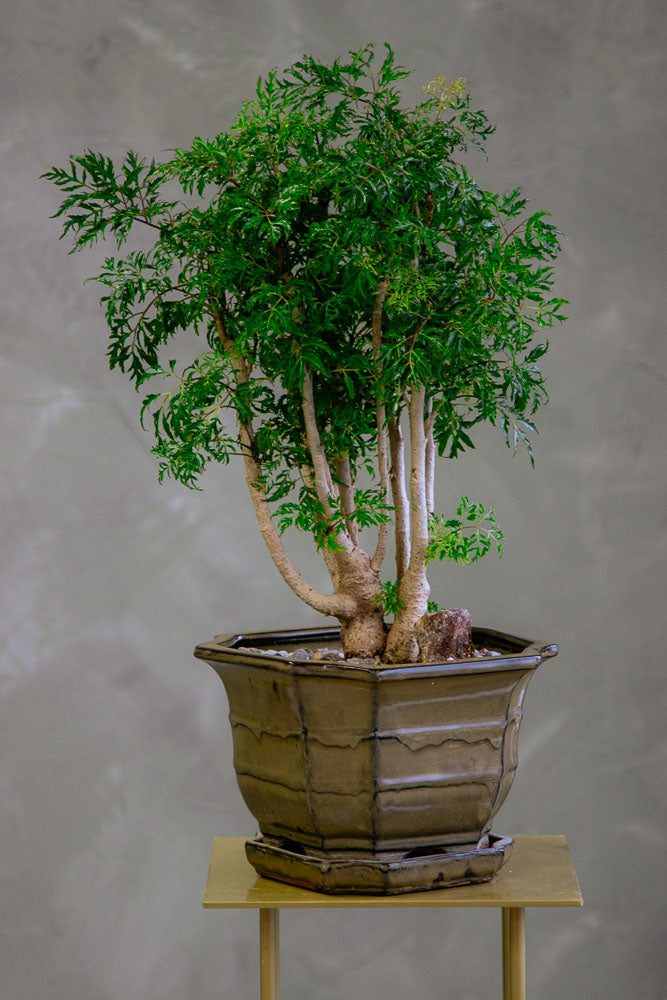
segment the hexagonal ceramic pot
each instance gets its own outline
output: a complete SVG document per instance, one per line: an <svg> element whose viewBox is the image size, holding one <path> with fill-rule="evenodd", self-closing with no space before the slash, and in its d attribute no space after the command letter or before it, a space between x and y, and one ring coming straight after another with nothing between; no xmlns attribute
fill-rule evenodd
<svg viewBox="0 0 667 1000"><path fill-rule="evenodd" d="M234 763L241 792L261 831L262 867L257 862L258 851L251 848L249 856L263 874L331 891L355 891L349 877L341 889L331 889L312 878L287 872L283 863L273 872L265 854L310 858L318 869L357 866L362 885L356 891L403 891L427 887L423 883L392 889L384 875L373 890L361 870L385 871L388 865L445 855L490 850L488 838L492 819L508 794L517 764L517 738L527 684L542 659L556 654L557 647L488 630L473 630L474 645L499 651L500 656L443 663L369 666L252 652L245 647L292 650L306 646L325 646L339 637L336 628L224 635L198 646L194 655L207 661L221 677L228 695L234 746ZM482 880L472 877L457 877L454 882Z"/></svg>

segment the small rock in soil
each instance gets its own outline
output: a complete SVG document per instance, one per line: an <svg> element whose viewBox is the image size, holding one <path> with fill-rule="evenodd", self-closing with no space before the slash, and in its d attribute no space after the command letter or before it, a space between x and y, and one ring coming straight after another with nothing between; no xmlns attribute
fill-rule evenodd
<svg viewBox="0 0 667 1000"><path fill-rule="evenodd" d="M337 661L345 659L344 654L341 650L337 650L326 648L316 650L312 656L313 661Z"/></svg>
<svg viewBox="0 0 667 1000"><path fill-rule="evenodd" d="M450 609L425 614L415 623L415 634L420 650L420 662L440 662L451 657L455 659L463 659L472 657L476 654L471 635L471 616L467 609Z"/></svg>

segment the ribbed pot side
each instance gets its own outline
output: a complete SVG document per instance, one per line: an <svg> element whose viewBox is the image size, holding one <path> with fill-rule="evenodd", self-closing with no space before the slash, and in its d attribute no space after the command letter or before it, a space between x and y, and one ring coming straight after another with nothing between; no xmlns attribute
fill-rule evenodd
<svg viewBox="0 0 667 1000"><path fill-rule="evenodd" d="M290 633L258 633L225 637L197 647L196 655L212 664L227 690L234 745L234 763L241 792L265 839L304 847L309 855L329 854L373 858L384 852L411 852L455 845L475 845L490 829L491 821L508 794L517 764L517 738L526 687L538 663L558 649L486 630L476 640L501 650L501 658L377 668L276 657L243 652L243 645L259 647L275 642L274 648L290 649ZM296 645L308 639L331 637L331 629L294 632Z"/></svg>

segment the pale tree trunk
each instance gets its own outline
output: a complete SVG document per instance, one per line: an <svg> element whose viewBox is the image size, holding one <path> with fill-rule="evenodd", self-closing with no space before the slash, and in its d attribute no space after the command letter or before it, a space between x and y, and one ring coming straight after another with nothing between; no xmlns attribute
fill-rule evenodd
<svg viewBox="0 0 667 1000"><path fill-rule="evenodd" d="M426 466L427 440L424 417L425 391L423 387L412 386L409 400L409 416L411 455L410 494L410 560L400 582L398 596L402 603L397 612L388 636L385 652L385 661L396 663L416 662L419 658L419 648L414 632L415 623L427 611L429 588L425 566L426 549L428 542L428 512Z"/></svg>
<svg viewBox="0 0 667 1000"><path fill-rule="evenodd" d="M428 408L428 416L425 422L426 448L425 463L426 495L427 511L430 516L434 511L435 457L434 424L435 415L432 411L432 405L430 402Z"/></svg>
<svg viewBox="0 0 667 1000"><path fill-rule="evenodd" d="M318 612L338 618L341 624L341 638L346 657L378 658L384 649L386 634L382 609L378 601L381 586L379 568L357 544L356 529L349 531L342 527L332 533L336 548L327 550L325 557L334 588L334 594L326 594L309 584L289 558L273 520L271 508L266 496L261 465L258 457L252 421L238 418L239 443L246 470L246 480L260 530L272 559L283 579L298 597ZM308 447L313 467L304 471L324 510L326 519L336 512L341 499L346 513L351 515L350 496L354 494L350 476L338 475L343 483L343 497L340 498L320 437L317 425L311 372L306 366L303 384L303 409ZM212 304L212 310L218 335L230 359L237 385L248 383L251 375L249 363L235 348L233 340L226 332L223 310Z"/></svg>
<svg viewBox="0 0 667 1000"><path fill-rule="evenodd" d="M405 483L405 462L403 438L399 420L396 416L391 416L389 423L389 435L391 462L389 475L393 500L395 525L395 543L396 577L400 580L407 570L410 558L410 525L409 506Z"/></svg>
<svg viewBox="0 0 667 1000"><path fill-rule="evenodd" d="M338 588L338 567L336 563L333 551L325 546L322 550L322 554L332 582L335 592ZM313 493L316 493L312 468L308 466L303 466L300 471L303 482ZM318 521L324 521L323 515Z"/></svg>
<svg viewBox="0 0 667 1000"><path fill-rule="evenodd" d="M358 531L356 523L353 518L354 512L354 484L352 478L349 457L349 455L342 455L335 460L336 474L339 481L339 489L342 508L346 516L346 530L351 540L354 544L358 544Z"/></svg>
<svg viewBox="0 0 667 1000"><path fill-rule="evenodd" d="M350 600L355 610L351 615L346 610L336 615L341 623L341 639L346 656L370 658L381 654L385 644L386 630L381 606L378 601L380 586L379 567L374 566L370 558L343 527L331 533L336 546L331 553L336 570L333 580L336 595L344 599L346 609ZM311 368L305 365L303 381L303 410L307 441L313 465L313 477L318 499L327 517L336 512L339 496L334 487L328 460L321 442L317 421ZM344 490L349 496L354 485L347 479Z"/></svg>
<svg viewBox="0 0 667 1000"><path fill-rule="evenodd" d="M246 481L261 533L273 562L283 579L297 596L315 610L323 614L335 616L344 615L354 616L357 604L352 596L336 593L329 595L312 586L297 569L289 557L274 524L271 509L266 497L261 466L256 457L254 430L251 421L239 419L239 443L246 470ZM247 361L235 350L233 340L227 335L222 311L213 303L212 310L218 335L230 358L237 384L246 384L251 376Z"/></svg>
<svg viewBox="0 0 667 1000"><path fill-rule="evenodd" d="M386 408L379 389L376 393L376 415L378 468L379 482L384 495L385 503L389 502L389 472L387 458ZM388 288L388 281L384 279L378 284L372 317L372 335L371 348L376 368L377 377L381 374L382 319L384 303ZM376 548L371 561L371 565L378 573L385 557L389 531L389 525L387 521L380 525Z"/></svg>
<svg viewBox="0 0 667 1000"><path fill-rule="evenodd" d="M381 605L378 600L381 586L379 572L373 569L369 556L358 547L354 553L336 553L339 562L341 583L338 596L345 599L352 598L355 606L354 614L349 615L343 612L336 615L341 624L341 640L346 656L373 658L381 656L384 650L387 632Z"/></svg>

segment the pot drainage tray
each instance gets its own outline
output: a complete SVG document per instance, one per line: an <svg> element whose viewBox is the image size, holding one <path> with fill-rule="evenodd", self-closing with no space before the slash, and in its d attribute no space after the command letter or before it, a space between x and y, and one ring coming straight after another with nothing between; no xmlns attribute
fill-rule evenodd
<svg viewBox="0 0 667 1000"><path fill-rule="evenodd" d="M358 857L342 858L338 855L331 858L315 857L260 838L246 842L246 854L249 862L261 876L329 894L358 894L385 895L412 892L489 881L510 857L513 839L490 835L488 848L447 848L436 854L431 850L418 855L413 852L398 858L394 855L391 860Z"/></svg>

